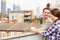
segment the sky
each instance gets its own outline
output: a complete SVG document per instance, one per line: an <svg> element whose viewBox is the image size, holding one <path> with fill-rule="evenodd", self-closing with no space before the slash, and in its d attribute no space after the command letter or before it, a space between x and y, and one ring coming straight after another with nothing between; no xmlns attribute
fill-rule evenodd
<svg viewBox="0 0 60 40"><path fill-rule="evenodd" d="M18 5L20 6L21 10L33 10L36 15L36 8L39 7L40 7L40 10L42 10L46 5L48 1L46 0L7 0L7 8L11 8L12 9L13 8L13 4Z"/></svg>
<svg viewBox="0 0 60 40"><path fill-rule="evenodd" d="M42 12L42 10L45 6L46 8L46 4L52 2L57 1L55 0L6 0L7 5L6 6L7 8L11 8L12 11L13 7L13 4L18 5L20 6L21 10L33 10L35 15L38 14L36 12L36 8L39 7L40 7L40 12L39 16ZM0 4L1 4L1 3L0 2Z"/></svg>

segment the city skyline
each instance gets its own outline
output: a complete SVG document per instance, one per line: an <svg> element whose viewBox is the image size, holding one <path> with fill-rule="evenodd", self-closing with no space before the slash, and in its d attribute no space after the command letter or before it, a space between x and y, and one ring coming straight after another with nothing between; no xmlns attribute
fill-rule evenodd
<svg viewBox="0 0 60 40"><path fill-rule="evenodd" d="M46 8L46 4L52 2L56 2L58 0L52 0L54 1L50 0L6 0L6 8L11 8L9 9L13 10L13 4L18 5L21 7L21 10L33 10L35 15L36 13L37 15L36 10L37 9L35 8L40 7L40 12L39 16L42 12L42 10L45 6ZM1 6L0 9L1 11ZM2 0L0 0L0 1L1 1ZM7 12L7 9L6 10Z"/></svg>
<svg viewBox="0 0 60 40"><path fill-rule="evenodd" d="M1 0L1 12L6 13L6 0Z"/></svg>

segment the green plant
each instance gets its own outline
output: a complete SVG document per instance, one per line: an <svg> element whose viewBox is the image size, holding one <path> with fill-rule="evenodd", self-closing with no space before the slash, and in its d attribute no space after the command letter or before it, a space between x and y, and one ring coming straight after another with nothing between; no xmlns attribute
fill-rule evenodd
<svg viewBox="0 0 60 40"><path fill-rule="evenodd" d="M43 21L43 18L40 18L40 22L42 25Z"/></svg>

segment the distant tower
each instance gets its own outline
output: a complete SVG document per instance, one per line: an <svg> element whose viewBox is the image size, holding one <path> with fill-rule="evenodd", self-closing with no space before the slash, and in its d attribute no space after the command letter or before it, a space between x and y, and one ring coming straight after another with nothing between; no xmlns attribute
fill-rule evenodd
<svg viewBox="0 0 60 40"><path fill-rule="evenodd" d="M1 11L1 0L0 1L0 13Z"/></svg>
<svg viewBox="0 0 60 40"><path fill-rule="evenodd" d="M40 15L40 7L37 7L36 10L37 17L41 16Z"/></svg>
<svg viewBox="0 0 60 40"><path fill-rule="evenodd" d="M10 13L11 11L11 9L9 8L7 8L7 12Z"/></svg>
<svg viewBox="0 0 60 40"><path fill-rule="evenodd" d="M6 11L6 0L1 0L1 12L5 13Z"/></svg>
<svg viewBox="0 0 60 40"><path fill-rule="evenodd" d="M15 9L15 4L13 4L13 12Z"/></svg>
<svg viewBox="0 0 60 40"><path fill-rule="evenodd" d="M13 6L13 11L20 11L20 6L18 4L17 7L14 3Z"/></svg>

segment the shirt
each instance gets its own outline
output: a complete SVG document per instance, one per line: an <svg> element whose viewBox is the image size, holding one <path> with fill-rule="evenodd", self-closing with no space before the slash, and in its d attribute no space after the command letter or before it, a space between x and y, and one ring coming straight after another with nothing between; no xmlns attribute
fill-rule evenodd
<svg viewBox="0 0 60 40"><path fill-rule="evenodd" d="M53 22L51 19L52 18L48 18L44 21L43 22L43 23L39 29L40 32L44 31L50 27Z"/></svg>
<svg viewBox="0 0 60 40"><path fill-rule="evenodd" d="M56 22L52 24L52 26L45 31L43 32L42 33L43 36L48 36L48 40L60 40L60 20L56 21Z"/></svg>

